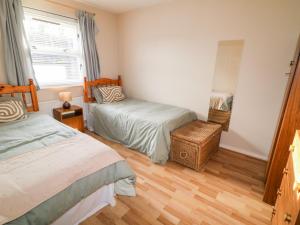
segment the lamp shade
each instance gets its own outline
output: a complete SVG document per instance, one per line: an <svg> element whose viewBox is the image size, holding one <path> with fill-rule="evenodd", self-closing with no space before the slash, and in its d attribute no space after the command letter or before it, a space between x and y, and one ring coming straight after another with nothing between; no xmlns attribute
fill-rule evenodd
<svg viewBox="0 0 300 225"><path fill-rule="evenodd" d="M70 92L60 92L59 95L59 100L64 102L68 101L66 102L71 101L72 101L72 93Z"/></svg>

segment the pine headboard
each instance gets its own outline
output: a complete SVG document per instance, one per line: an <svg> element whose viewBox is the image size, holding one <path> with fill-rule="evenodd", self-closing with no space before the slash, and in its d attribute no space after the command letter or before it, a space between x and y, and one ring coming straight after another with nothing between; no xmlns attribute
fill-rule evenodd
<svg viewBox="0 0 300 225"><path fill-rule="evenodd" d="M92 91L92 87L101 86L122 86L122 82L121 77L119 74L118 79L102 78L92 81L88 81L86 77L84 79L84 102L88 103L89 102L95 102L95 98L91 96Z"/></svg>
<svg viewBox="0 0 300 225"><path fill-rule="evenodd" d="M9 95L13 97L17 94L21 94L22 98L28 112L35 112L39 111L39 107L38 102L36 88L32 79L29 79L29 85L27 86L16 86L5 84L0 83L0 96L7 95ZM26 94L30 94L31 102L31 104L28 104L26 98Z"/></svg>

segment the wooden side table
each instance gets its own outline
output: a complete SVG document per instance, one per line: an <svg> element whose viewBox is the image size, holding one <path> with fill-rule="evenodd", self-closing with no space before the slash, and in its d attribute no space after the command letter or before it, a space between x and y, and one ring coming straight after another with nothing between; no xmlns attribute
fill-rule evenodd
<svg viewBox="0 0 300 225"><path fill-rule="evenodd" d="M83 108L79 106L73 105L72 105L70 109L56 108L53 109L53 115L55 119L69 126L82 132L84 131Z"/></svg>

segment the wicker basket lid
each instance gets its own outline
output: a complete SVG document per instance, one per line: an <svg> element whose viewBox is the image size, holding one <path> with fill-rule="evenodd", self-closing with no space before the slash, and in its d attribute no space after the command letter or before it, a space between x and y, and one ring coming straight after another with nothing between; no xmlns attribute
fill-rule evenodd
<svg viewBox="0 0 300 225"><path fill-rule="evenodd" d="M189 141L191 142L200 144L204 142L214 134L222 131L221 126L222 125L217 124L204 122L204 121L197 120L192 122L191 122L175 130L172 134L172 136Z"/></svg>

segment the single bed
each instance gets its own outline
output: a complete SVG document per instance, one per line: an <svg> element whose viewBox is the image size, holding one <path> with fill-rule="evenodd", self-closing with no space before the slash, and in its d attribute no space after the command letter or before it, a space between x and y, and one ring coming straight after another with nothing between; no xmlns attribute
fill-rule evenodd
<svg viewBox="0 0 300 225"><path fill-rule="evenodd" d="M125 160L109 147L89 136L75 130L55 120L49 116L38 113L38 104L34 85L31 80L29 86L18 86L0 85L0 95L9 94L13 96L20 93L27 106L25 93L29 92L31 97L31 106L27 107L30 112L27 119L0 124L0 224L41 225L41 224L68 225L78 224L88 217L108 204L114 205L114 194L135 196L135 175Z"/></svg>
<svg viewBox="0 0 300 225"><path fill-rule="evenodd" d="M135 149L149 156L153 162L163 164L168 160L170 148L170 132L179 127L189 122L198 119L195 113L189 110L183 108L136 99L128 98L118 102L106 104L97 104L92 96L90 98L91 88L100 85L114 85L121 86L121 79L119 76L118 80L113 80L105 78L93 81L89 81L85 80L84 97L86 103L88 103L88 109L89 113L88 120L89 128L105 138L121 143L130 148Z"/></svg>

